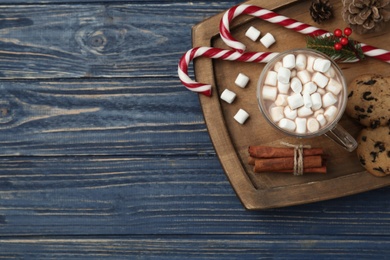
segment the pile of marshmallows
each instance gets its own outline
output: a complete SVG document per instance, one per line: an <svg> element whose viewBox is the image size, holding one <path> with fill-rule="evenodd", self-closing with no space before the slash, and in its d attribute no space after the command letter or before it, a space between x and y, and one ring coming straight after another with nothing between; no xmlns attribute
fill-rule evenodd
<svg viewBox="0 0 390 260"><path fill-rule="evenodd" d="M260 40L261 43L267 48L269 48L272 44L276 42L275 38L274 37L271 33L266 33ZM223 100L230 104L233 102L236 97L236 94L232 91L225 89L222 93L220 97ZM257 41L257 40L260 36L261 32L254 27L252 26L246 31L245 35L250 39L253 41ZM248 119L249 115L245 110L241 109L240 108L234 117L234 118L238 123L243 124L244 124L247 119ZM244 74L243 73L239 73L235 81L236 85L241 88L245 88L249 81L249 78Z"/></svg>
<svg viewBox="0 0 390 260"><path fill-rule="evenodd" d="M276 62L273 68L266 75L261 93L261 95L267 106L271 120L276 123L282 129L300 134L313 133L318 131L337 116L338 110L337 105L341 95L342 85L336 77L335 69L331 66L331 61L325 58L302 54L286 54L281 60Z"/></svg>

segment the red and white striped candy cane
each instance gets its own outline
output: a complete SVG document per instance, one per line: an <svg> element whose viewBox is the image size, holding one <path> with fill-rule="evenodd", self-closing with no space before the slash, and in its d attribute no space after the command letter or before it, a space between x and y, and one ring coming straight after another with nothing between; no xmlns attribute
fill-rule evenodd
<svg viewBox="0 0 390 260"><path fill-rule="evenodd" d="M244 14L251 15L269 22L278 24L290 29L304 34L313 36L322 35L328 33L327 31L305 24L293 19L278 14L274 12L261 7L256 6L252 5L237 5L229 9L223 16L221 20L219 29L222 40L230 47L240 52L244 52L246 48L244 44L241 43L234 39L230 33L230 24L233 19L239 15Z"/></svg>
<svg viewBox="0 0 390 260"><path fill-rule="evenodd" d="M198 57L205 57L213 59L218 59L230 61L252 62L259 63L265 63L269 61L279 53L265 52L252 52L240 53L236 51L223 49L212 47L196 47L187 51L181 58L178 65L178 73L180 80L184 86L188 89L192 91L201 93L207 96L211 96L211 85L197 82L191 79L188 74L188 66L192 60Z"/></svg>
<svg viewBox="0 0 390 260"><path fill-rule="evenodd" d="M309 36L317 36L330 34L330 32L318 28L278 14L274 12L258 6L243 4L245 5L238 5L231 8L224 14L219 27L222 40L230 47L240 52L245 52L245 45L237 41L230 33L230 22L236 17L242 14L250 15L272 23L278 24L287 28ZM388 63L390 63L390 52L386 50L381 49L362 43L360 43L364 55L378 59Z"/></svg>

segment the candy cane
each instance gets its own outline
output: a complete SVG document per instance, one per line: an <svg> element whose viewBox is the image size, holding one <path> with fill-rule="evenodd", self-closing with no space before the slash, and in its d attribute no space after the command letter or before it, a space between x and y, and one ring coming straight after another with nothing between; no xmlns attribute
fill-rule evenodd
<svg viewBox="0 0 390 260"><path fill-rule="evenodd" d="M211 96L211 85L197 82L191 79L188 74L188 67L190 62L194 59L198 57L205 57L213 59L218 59L232 61L252 62L259 63L265 63L269 61L279 53L265 52L252 52L240 53L236 51L223 49L212 47L195 47L195 48L188 50L181 58L178 65L178 74L181 81L184 86L188 89L192 91L201 93L207 96Z"/></svg>
<svg viewBox="0 0 390 260"><path fill-rule="evenodd" d="M241 43L234 39L230 33L230 22L236 17L242 14L246 14L260 18L269 22L278 24L301 33L314 36L321 35L328 33L327 31L299 22L298 21L278 14L272 11L256 6L242 4L244 5L237 5L229 9L223 16L221 20L219 28L221 37L224 42L230 47L240 52L244 52L246 48L244 44Z"/></svg>
<svg viewBox="0 0 390 260"><path fill-rule="evenodd" d="M309 36L330 35L330 32L318 28L278 14L272 11L256 6L255 5L243 5L238 5L231 8L224 14L219 27L222 40L230 47L241 53L245 51L245 45L237 41L230 33L230 22L236 17L242 14L248 14L272 23L278 24L287 28ZM363 53L367 56L371 57L390 63L390 52L379 48L362 43L360 43Z"/></svg>

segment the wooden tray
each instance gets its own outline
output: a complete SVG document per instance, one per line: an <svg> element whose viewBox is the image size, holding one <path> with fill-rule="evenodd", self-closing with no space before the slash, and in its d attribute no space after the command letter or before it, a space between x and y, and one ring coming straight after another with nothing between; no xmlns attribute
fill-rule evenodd
<svg viewBox="0 0 390 260"><path fill-rule="evenodd" d="M355 152L349 153L327 138L322 137L300 140L288 137L276 131L266 123L258 108L256 97L256 84L264 64L259 64L212 60L205 58L197 58L194 63L196 81L213 84L213 97L200 96L200 100L208 130L224 170L232 186L245 208L253 210L287 206L325 200L358 193L390 185L390 178L380 178L372 176L361 167ZM315 147L323 147L329 155L327 174L308 174L301 176L295 176L291 174L275 173L253 174L252 167L247 164L247 149L249 145L263 145L280 146L281 141L292 143L300 143L309 144ZM280 52L288 49L305 47L305 36L296 32L251 16L242 15L234 20L231 29L233 36L248 46L246 51L270 51ZM305 23L311 24L329 31L339 28L343 29L347 26L341 17L341 1L331 1L334 8L334 19L326 22L321 26L314 23L309 14L310 1L271 1L259 0L245 2L266 8ZM193 27L193 46L210 46L228 49L220 38L218 26L223 13L204 21ZM357 75L365 73L380 73L385 74L390 67L385 63L372 58L358 63L340 65L348 83ZM271 31L277 42L267 50L258 42L254 43L243 35L252 24L264 34ZM384 32L376 34L363 36L352 34L353 38L361 42L386 49L384 38L388 39L390 31L388 27ZM356 137L361 127L345 115L339 123ZM236 91L237 97L233 104L227 104L219 99L220 94L226 88ZM244 90L234 86L234 80L240 71L250 77L250 82ZM240 107L245 110L251 115L244 125L239 124L232 118Z"/></svg>

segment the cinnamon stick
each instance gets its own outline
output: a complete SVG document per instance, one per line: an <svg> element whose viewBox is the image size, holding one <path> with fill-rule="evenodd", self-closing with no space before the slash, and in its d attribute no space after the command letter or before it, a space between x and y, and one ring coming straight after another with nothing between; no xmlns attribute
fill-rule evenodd
<svg viewBox="0 0 390 260"><path fill-rule="evenodd" d="M294 155L294 148L275 147L263 146L249 146L248 150L249 154L251 157L260 158L270 158L289 157L293 157ZM304 148L303 151L303 156L306 156L321 155L324 153L322 148Z"/></svg>
<svg viewBox="0 0 390 260"><path fill-rule="evenodd" d="M257 159L256 158L254 168L254 172L276 172L286 170L290 170L291 172L294 168L294 158L292 157L284 157L280 158ZM323 166L323 161L321 156L319 155L315 155L313 156L304 156L303 159L303 167L304 169L313 168L318 168Z"/></svg>
<svg viewBox="0 0 390 260"><path fill-rule="evenodd" d="M323 167L309 168L305 168L303 169L303 173L319 173L326 174L327 170L326 166L321 166ZM286 173L292 173L295 171L291 170L282 170L277 172Z"/></svg>
<svg viewBox="0 0 390 260"><path fill-rule="evenodd" d="M255 160L257 159L251 156L249 156L248 159L248 164L251 165L255 165Z"/></svg>

